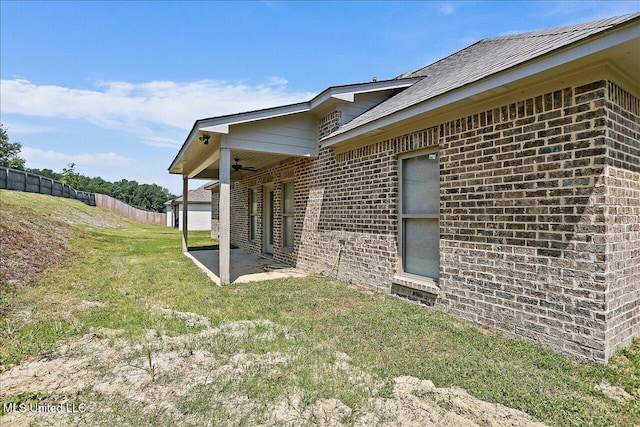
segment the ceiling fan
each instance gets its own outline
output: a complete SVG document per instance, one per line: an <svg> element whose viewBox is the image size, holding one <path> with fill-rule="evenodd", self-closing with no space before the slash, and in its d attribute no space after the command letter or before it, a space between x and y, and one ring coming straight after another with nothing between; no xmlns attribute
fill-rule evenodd
<svg viewBox="0 0 640 427"><path fill-rule="evenodd" d="M232 168L234 172L241 171L248 171L255 172L258 170L252 167L243 167L243 166L239 164L239 158L235 158L235 164L231 165Z"/></svg>

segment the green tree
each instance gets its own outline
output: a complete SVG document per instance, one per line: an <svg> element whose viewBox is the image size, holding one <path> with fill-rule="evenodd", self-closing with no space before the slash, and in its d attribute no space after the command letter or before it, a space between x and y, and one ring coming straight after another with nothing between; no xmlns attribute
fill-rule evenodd
<svg viewBox="0 0 640 427"><path fill-rule="evenodd" d="M138 186L138 182L134 180L130 181L126 179L119 180L121 181L114 182L114 194L110 196L125 202L132 205L136 205L135 198L135 192Z"/></svg>
<svg viewBox="0 0 640 427"><path fill-rule="evenodd" d="M28 169L29 172L33 173L61 181L69 185L76 190L102 194L110 196L132 205L141 207L152 211L163 212L165 202L176 197L167 189L155 184L140 184L134 180L130 181L126 179L122 179L116 182L110 182L98 177L90 178L77 172L75 163L70 163L63 169L62 173L55 172L50 169Z"/></svg>
<svg viewBox="0 0 640 427"><path fill-rule="evenodd" d="M18 156L21 150L22 144L18 142L10 142L7 130L4 125L0 123L0 166L23 170L25 169L25 160Z"/></svg>
<svg viewBox="0 0 640 427"><path fill-rule="evenodd" d="M174 197L168 190L155 184L141 184L136 188L133 199L133 203L138 206L144 207L146 209L159 212L162 212L164 208L164 203L168 200Z"/></svg>
<svg viewBox="0 0 640 427"><path fill-rule="evenodd" d="M83 191L83 187L82 183L84 177L75 171L75 163L69 163L66 168L63 168L62 176L59 180L77 190Z"/></svg>
<svg viewBox="0 0 640 427"><path fill-rule="evenodd" d="M45 168L46 169L28 168L27 167L26 171L31 173L55 180L60 180L62 176L60 173L55 172L51 169Z"/></svg>

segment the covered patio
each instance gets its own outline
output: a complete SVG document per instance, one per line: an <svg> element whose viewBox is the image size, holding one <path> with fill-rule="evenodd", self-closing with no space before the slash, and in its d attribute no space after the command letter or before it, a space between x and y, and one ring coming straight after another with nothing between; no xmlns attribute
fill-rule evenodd
<svg viewBox="0 0 640 427"><path fill-rule="evenodd" d="M218 179L219 203L219 250L188 252L188 234L183 230L182 239L183 252L207 270L214 281L220 285L250 280L264 280L268 278L284 277L282 272L264 272L258 256L231 249L231 183L241 179L244 175L292 157L306 157L317 156L318 151L317 140L316 119L309 111L308 102L288 106L197 121L169 170L183 176L183 194L188 194L188 183L190 179ZM183 223L188 222L187 201L186 197L183 204Z"/></svg>
<svg viewBox="0 0 640 427"><path fill-rule="evenodd" d="M183 175L183 195L188 195L188 183L190 179L211 179L219 181L219 253L197 254L201 258L216 256L218 284L225 285L233 282L231 241L231 183L247 175L291 158L318 157L319 149L319 116L335 110L335 105L344 105L344 115L354 116L363 108L367 109L401 89L408 87L420 79L387 80L331 87L307 102L236 114L203 119L196 121L184 143L169 168L170 173ZM270 242L262 238L261 251L267 254L274 252ZM183 207L183 230L187 230L187 212L188 200L185 196ZM182 242L183 252L188 253L187 232L183 231ZM215 262L212 257L206 260L208 266ZM359 107L354 107L357 98ZM238 257L233 262L240 261Z"/></svg>
<svg viewBox="0 0 640 427"><path fill-rule="evenodd" d="M307 274L297 271L291 267L276 263L271 257L265 256L258 256L246 252L240 249L230 249L230 258L229 283L231 284L252 282L292 277L305 277ZM189 252L184 252L186 256L193 260L195 264L207 274L216 284L220 285L220 272L219 267L220 251L216 249L211 249L207 250L193 250Z"/></svg>

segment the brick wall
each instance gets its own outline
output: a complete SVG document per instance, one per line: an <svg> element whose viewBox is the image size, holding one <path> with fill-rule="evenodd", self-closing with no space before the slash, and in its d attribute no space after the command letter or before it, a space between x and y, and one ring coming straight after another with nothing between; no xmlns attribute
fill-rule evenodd
<svg viewBox="0 0 640 427"><path fill-rule="evenodd" d="M271 168L257 172L246 173L241 180L233 183L231 195L231 239L232 243L245 250L258 254L263 252L263 243L262 236L264 227L263 192L264 186L272 186L274 191L274 229L273 256L276 261L290 265L295 266L301 237L308 190L307 183L310 177L308 170L311 161L308 157L284 161ZM281 206L282 198L282 182L294 181L294 234L295 238L294 251L292 252L284 248L281 234L282 212ZM258 189L258 215L256 235L258 238L254 241L249 240L249 191L254 188Z"/></svg>
<svg viewBox="0 0 640 427"><path fill-rule="evenodd" d="M606 324L606 346L609 357L618 348L628 345L634 337L640 337L640 100L610 82L608 86L607 119L607 152L605 172L603 177L606 236L606 258L608 263L607 278L608 287L606 312L604 313Z"/></svg>
<svg viewBox="0 0 640 427"><path fill-rule="evenodd" d="M604 315L606 302L605 221L604 207L599 201L602 189L595 186L604 171L606 82L599 81L587 85L566 88L488 111L442 126L441 155L441 289L438 304L454 314L515 336L540 342L558 351L583 358L601 360L605 358Z"/></svg>
<svg viewBox="0 0 640 427"><path fill-rule="evenodd" d="M395 270L396 250L396 240L397 168L391 144L383 143L361 149L354 153L336 156L329 150L321 150L318 160L312 164L309 186L311 194L306 212L308 224L304 224L302 240L303 244L299 251L298 264L302 269L325 274L375 289L388 292L389 280Z"/></svg>
<svg viewBox="0 0 640 427"><path fill-rule="evenodd" d="M332 150L322 149L317 159L293 159L246 177L232 189L232 240L243 248L258 253L262 251L262 241L248 242L248 189L272 182L275 192L276 212L280 212L281 186L284 174L293 175L295 188L295 252L283 252L280 243L280 217L276 213L274 258L307 271L326 274L376 290L396 293L431 304L456 315L522 339L535 341L574 357L603 361L607 359L616 346L627 344L633 336L638 336L638 191L637 167L638 117L630 114L628 95L621 92L615 101L606 99L613 88L605 81L563 88L336 155ZM395 279L398 267L397 229L398 154L435 146L440 146L441 197L440 290L436 299L428 295L421 296ZM335 113L322 117L317 128L321 136L340 121ZM263 218L260 195L258 236ZM624 210L624 219L614 214Z"/></svg>
<svg viewBox="0 0 640 427"><path fill-rule="evenodd" d="M341 111L335 110L330 113L325 115L318 120L318 135L320 139L329 134L335 130L341 125L342 115Z"/></svg>

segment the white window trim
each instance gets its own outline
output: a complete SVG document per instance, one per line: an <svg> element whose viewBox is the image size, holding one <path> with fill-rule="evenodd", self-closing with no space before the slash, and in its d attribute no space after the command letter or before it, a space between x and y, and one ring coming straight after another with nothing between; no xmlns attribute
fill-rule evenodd
<svg viewBox="0 0 640 427"><path fill-rule="evenodd" d="M295 184L293 179L288 179L281 182L281 246L284 252L293 252L295 245ZM290 217L294 218L293 230L292 231L294 239L292 246L285 246L285 218ZM289 213L285 213L285 185L292 184L294 192L292 202L293 212Z"/></svg>
<svg viewBox="0 0 640 427"><path fill-rule="evenodd" d="M257 187L249 188L249 215L248 213L249 219L249 241L254 242L258 241L258 221L259 215L258 202L259 192ZM252 213L252 207L253 205L252 200L255 196L256 211ZM255 216L255 225L254 236L251 236L252 227Z"/></svg>
<svg viewBox="0 0 640 427"><path fill-rule="evenodd" d="M439 155L439 148L435 146L424 149L402 154L398 156L398 200L397 206L398 230L398 260L397 273L394 278L394 282L400 285L437 294L439 290L439 280L437 279L405 272L403 255L404 247L404 234L403 223L405 218L414 218L437 219L439 226L440 222L439 214L402 214L402 207L403 193L402 195L403 160L410 158L431 154Z"/></svg>

